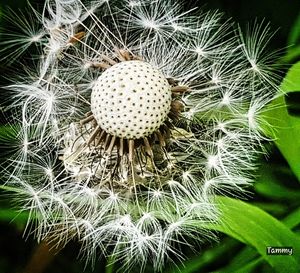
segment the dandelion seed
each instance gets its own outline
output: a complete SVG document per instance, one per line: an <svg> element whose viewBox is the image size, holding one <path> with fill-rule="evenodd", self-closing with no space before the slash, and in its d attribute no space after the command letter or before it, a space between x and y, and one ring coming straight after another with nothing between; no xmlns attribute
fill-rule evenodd
<svg viewBox="0 0 300 273"><path fill-rule="evenodd" d="M138 264L142 270L149 262L155 271L161 271L167 259L183 259L178 246L189 242L189 238L202 241L216 236L200 226L209 222L215 223L220 220L213 199L216 194L242 194L251 181L251 174L263 138L263 121L259 114L276 93L278 76L270 65L272 60L262 53L269 38L268 29L259 24L243 36L240 28L235 34L233 22L225 21L217 12L199 13L197 9L185 11L180 3L175 1L102 1L86 3L80 0L47 0L42 15L35 11L36 19L43 29L34 32L30 21L21 29L30 35L3 42L11 62L20 64L20 55L34 43L38 44L39 57L31 69L16 77L7 88L11 93L7 109L14 112L10 120L15 132L2 141L5 147L10 146L8 139L15 139L10 158L3 165L8 184L16 188L15 201L25 210L29 210L34 222L27 222L39 241L45 239L64 245L72 239L77 239L82 245L80 252L85 261L95 263L100 252L122 262L127 271Z"/></svg>

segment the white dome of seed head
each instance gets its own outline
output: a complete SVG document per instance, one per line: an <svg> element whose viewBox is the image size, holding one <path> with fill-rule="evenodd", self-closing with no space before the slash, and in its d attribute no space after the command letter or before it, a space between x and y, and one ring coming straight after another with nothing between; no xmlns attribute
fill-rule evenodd
<svg viewBox="0 0 300 273"><path fill-rule="evenodd" d="M102 73L102 74L97 80L92 91L91 98L91 108L93 115L100 127L110 134L117 137L129 139L138 139L150 135L160 127L167 117L171 106L171 88L167 80L161 72L148 63L134 60L120 63L114 65Z"/></svg>

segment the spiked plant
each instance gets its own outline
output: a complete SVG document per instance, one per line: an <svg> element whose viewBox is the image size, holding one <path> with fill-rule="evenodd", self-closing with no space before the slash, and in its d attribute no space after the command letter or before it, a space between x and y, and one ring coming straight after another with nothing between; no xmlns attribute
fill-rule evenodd
<svg viewBox="0 0 300 273"><path fill-rule="evenodd" d="M271 64L274 56L265 52L265 45L270 38L267 27L256 25L244 37L239 28L235 32L233 23L224 21L218 12L203 13L197 9L185 11L180 3L175 1L114 1L46 0L42 15L35 11L33 21L11 20L17 24L21 23L22 36L7 34L13 38L3 42L10 57L9 62L21 64L19 58L33 43L38 45L33 67L23 66L23 76L18 75L7 88L11 93L8 110L14 109L10 121L15 130L7 138L15 138L14 152L4 165L2 174L6 176L6 186L15 192L14 199L25 210L29 210L34 222L27 223L38 240L52 240L62 247L72 238L81 241L81 254L93 263L98 254L97 249L122 261L127 270L138 263L143 267L149 260L156 271L160 270L168 257L184 258L176 246L189 243L189 237L199 241L216 236L205 228L206 224L220 220L214 204L214 194L241 194L250 183L257 155L261 153L262 127L266 125L260 117L264 106L274 97L278 78ZM34 30L38 24L41 29Z"/></svg>

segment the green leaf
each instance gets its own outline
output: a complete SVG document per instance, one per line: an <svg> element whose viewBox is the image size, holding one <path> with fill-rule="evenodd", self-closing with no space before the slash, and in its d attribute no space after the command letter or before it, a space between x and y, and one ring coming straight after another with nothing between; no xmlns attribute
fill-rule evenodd
<svg viewBox="0 0 300 273"><path fill-rule="evenodd" d="M291 228L294 228L298 226L299 224L300 226L300 208L297 209L288 215L283 221L285 225Z"/></svg>
<svg viewBox="0 0 300 273"><path fill-rule="evenodd" d="M277 146L287 161L293 172L300 182L300 117L293 116L288 113L287 106L285 101L284 96L291 92L300 91L300 62L291 67L282 83L281 88L284 94L275 99L268 107L264 117L270 124L273 129L268 131L269 135L274 138Z"/></svg>
<svg viewBox="0 0 300 273"><path fill-rule="evenodd" d="M287 204L278 203L274 202L252 202L252 206L253 205L273 215L273 216L280 215L284 214L288 209L288 208Z"/></svg>
<svg viewBox="0 0 300 273"><path fill-rule="evenodd" d="M247 263L242 265L243 266L239 265L238 267L234 268L228 268L216 271L219 273L233 273L231 272L238 273L250 273L255 272L254 269L263 261L262 257L257 258Z"/></svg>
<svg viewBox="0 0 300 273"><path fill-rule="evenodd" d="M254 185L256 192L260 194L273 200L287 200L299 202L300 198L300 190L292 188L287 187L283 182L287 180L290 181L294 180L297 186L297 181L293 175L288 167L287 168L277 165L268 164L264 164L260 167L259 176ZM286 203L282 203L283 206L287 205ZM272 204L276 204L273 201Z"/></svg>
<svg viewBox="0 0 300 273"><path fill-rule="evenodd" d="M254 247L261 256L274 268L275 272L284 272L295 273L299 272L300 264L300 238L285 225L273 217L262 210L254 206L239 200L225 197L217 197L217 201L221 214L222 223L211 227L228 235L250 246ZM287 247L292 246L294 251L294 254L290 256L271 256L266 254L266 247L271 246Z"/></svg>
<svg viewBox="0 0 300 273"><path fill-rule="evenodd" d="M288 46L295 46L300 43L300 14L299 14L294 23L292 27L291 28L288 38Z"/></svg>
<svg viewBox="0 0 300 273"><path fill-rule="evenodd" d="M29 217L29 213L27 212L17 212L14 210L7 208L0 208L0 221L4 221L8 222L12 221L14 223L25 223L27 222Z"/></svg>
<svg viewBox="0 0 300 273"><path fill-rule="evenodd" d="M258 254L259 255L255 249L249 246L246 246L236 254L230 261L228 265L220 270L218 270L218 273L227 273L236 272L242 268L243 268L243 273L249 272L248 271L244 269L249 267L252 268L256 266L262 261L264 261L262 257L260 255L258 258Z"/></svg>
<svg viewBox="0 0 300 273"><path fill-rule="evenodd" d="M231 239L233 238L225 238L222 242L215 246L210 249L208 249L201 253L202 254L196 257L197 258L190 259L183 264L185 265L179 268L173 268L170 270L166 272L170 273L188 273L199 272L199 270L210 264L216 260L220 257L221 259L227 253L231 251L238 245L238 241Z"/></svg>
<svg viewBox="0 0 300 273"><path fill-rule="evenodd" d="M218 273L223 273L240 272L245 273L252 270L263 261L264 261L262 257L257 257L257 252L254 248L250 246L246 246L245 248L241 250L238 254L233 257L230 262L226 267L221 270L218 270ZM282 221L288 228L292 229L296 227L300 224L300 208L298 208L287 216Z"/></svg>
<svg viewBox="0 0 300 273"><path fill-rule="evenodd" d="M207 227L209 228L220 231L246 244L246 248L235 256L230 264L221 270L216 271L221 273L242 272L242 273L251 272L259 264L265 260L278 272L298 272L298 266L300 269L300 239L288 228L293 228L300 223L300 219L299 215L300 209L296 210L284 219L282 223L257 207L248 204L242 201L224 197L218 197L217 202L222 215L223 225L211 225ZM179 272L186 273L197 272L201 269L210 264L230 251L233 252L236 246L236 241L232 241L229 237L229 241L222 241L219 245L207 250L197 257L189 260L180 268L169 272ZM266 256L266 246L294 246L294 256ZM282 268L286 268L287 271L282 271Z"/></svg>
<svg viewBox="0 0 300 273"><path fill-rule="evenodd" d="M110 256L108 259L105 269L105 273L113 273L114 271L114 266L115 258L114 256Z"/></svg>
<svg viewBox="0 0 300 273"><path fill-rule="evenodd" d="M299 45L296 47L290 48L286 54L279 59L278 63L281 64L287 64L289 65L293 63L299 59L300 53L300 47Z"/></svg>
<svg viewBox="0 0 300 273"><path fill-rule="evenodd" d="M287 48L286 53L279 61L279 63L291 64L292 63L297 59L300 57L300 14L299 14L290 30L287 41Z"/></svg>
<svg viewBox="0 0 300 273"><path fill-rule="evenodd" d="M31 217L37 217L36 215L32 216L29 211L19 211L17 210L21 208L6 207L6 204L4 207L0 208L0 221L10 222L19 226L25 225L29 219L34 219ZM2 197L1 201L5 201L6 197L10 197L10 194L6 196L1 193L13 193L19 194L18 193L22 194L22 190L18 189L18 188L5 185L0 185L0 189L1 197ZM0 204L1 205L3 206L3 204Z"/></svg>

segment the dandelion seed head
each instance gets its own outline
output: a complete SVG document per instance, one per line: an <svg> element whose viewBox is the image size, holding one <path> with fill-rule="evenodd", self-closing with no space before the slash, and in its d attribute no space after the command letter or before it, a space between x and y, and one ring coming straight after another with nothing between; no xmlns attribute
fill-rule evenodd
<svg viewBox="0 0 300 273"><path fill-rule="evenodd" d="M33 216L33 223L28 222L28 230L34 233L39 242L46 238L63 245L76 238L81 244L80 254L85 261L95 263L100 252L107 257L111 255L129 272L136 265L142 272L148 262L154 271L162 271L166 260L174 258L181 260L184 256L178 251L180 244L188 244L189 238L201 241L215 238L214 234L203 227L202 223L215 223L221 220L213 199L215 194L242 194L251 181L251 173L255 167L255 159L261 152L261 140L265 139L262 128L266 125L260 115L277 90L278 76L271 65L273 55L265 53L268 27L258 25L244 34L229 21L224 21L218 12L199 13L198 9L184 10L184 5L175 0L157 1L115 1L47 0L42 14L34 11L34 18L16 20L22 30L18 36L1 44L11 63L22 65L20 56L30 47L36 46L37 58L33 58L34 65L15 77L7 88L10 93L7 109L12 113L12 133L0 137L8 157L2 172L10 186L18 188L13 199Z"/></svg>
<svg viewBox="0 0 300 273"><path fill-rule="evenodd" d="M131 139L137 139L149 135L159 128L166 118L169 112L171 105L171 89L168 82L161 72L154 68L149 64L139 61L129 61L115 65L104 72L98 79L94 86L91 97L91 109L97 122L104 130L112 135L122 138Z"/></svg>

